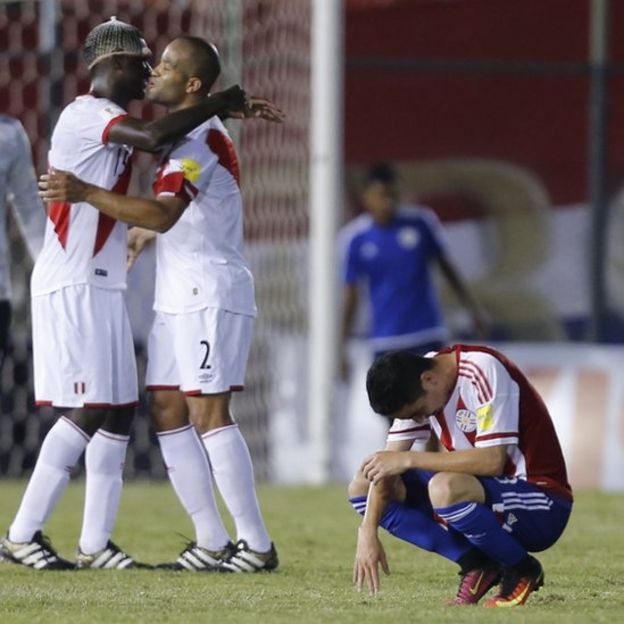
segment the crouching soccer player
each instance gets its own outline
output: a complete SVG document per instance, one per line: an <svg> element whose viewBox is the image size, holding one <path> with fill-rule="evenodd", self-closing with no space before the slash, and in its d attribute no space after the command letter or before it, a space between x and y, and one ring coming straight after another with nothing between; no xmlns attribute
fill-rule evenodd
<svg viewBox="0 0 624 624"><path fill-rule="evenodd" d="M376 529L380 525L394 536L460 564L460 588L451 604L475 604L494 586L501 582L495 595L485 602L485 607L505 607L521 605L543 584L544 574L539 560L527 553L545 550L556 542L566 526L572 507L572 495L558 438L545 404L520 370L503 355L488 347L456 345L427 358L404 352L390 352L373 363L367 375L367 392L374 411L393 418L385 449L366 458L348 489L351 503L364 518L359 528L353 576L359 590L365 584L371 593L379 591L379 565L388 573L386 556ZM449 453L411 452L412 442L428 438L432 429Z"/></svg>

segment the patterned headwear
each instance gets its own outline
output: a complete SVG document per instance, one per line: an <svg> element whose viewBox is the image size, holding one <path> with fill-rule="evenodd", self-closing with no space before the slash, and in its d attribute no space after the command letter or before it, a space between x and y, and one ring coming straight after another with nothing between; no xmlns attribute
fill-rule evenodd
<svg viewBox="0 0 624 624"><path fill-rule="evenodd" d="M151 52L139 30L131 25L118 20L114 16L108 21L103 23L96 27L87 35L83 51L85 61L89 69L103 59L116 55L123 55L147 58L151 57Z"/></svg>

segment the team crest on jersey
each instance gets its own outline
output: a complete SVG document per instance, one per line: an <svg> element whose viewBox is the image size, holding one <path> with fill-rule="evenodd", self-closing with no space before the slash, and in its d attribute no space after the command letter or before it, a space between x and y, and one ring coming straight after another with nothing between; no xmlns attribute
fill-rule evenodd
<svg viewBox="0 0 624 624"><path fill-rule="evenodd" d="M456 413L456 422L458 427L461 431L465 433L469 433L475 431L477 426L477 419L475 413L467 409L459 409Z"/></svg>
<svg viewBox="0 0 624 624"><path fill-rule="evenodd" d="M363 258L368 259L372 259L378 255L378 248L376 244L372 242L367 242L362 245L361 250L361 254Z"/></svg>
<svg viewBox="0 0 624 624"><path fill-rule="evenodd" d="M197 181L199 178L201 170L201 166L198 162L191 159L182 159L180 162L184 176L188 180L193 183Z"/></svg>
<svg viewBox="0 0 624 624"><path fill-rule="evenodd" d="M415 248L418 244L420 240L420 235L419 231L415 228L410 226L406 226L399 229L397 236L398 241L400 246L406 249L411 249Z"/></svg>

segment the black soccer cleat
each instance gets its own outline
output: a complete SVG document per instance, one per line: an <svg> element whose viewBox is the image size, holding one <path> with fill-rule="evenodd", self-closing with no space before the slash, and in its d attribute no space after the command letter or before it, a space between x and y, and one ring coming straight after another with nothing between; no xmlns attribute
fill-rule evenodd
<svg viewBox="0 0 624 624"><path fill-rule="evenodd" d="M135 561L132 557L119 548L116 544L109 540L106 546L101 550L93 554L85 554L78 550L76 564L76 568L81 569L153 569L153 566Z"/></svg>
<svg viewBox="0 0 624 624"><path fill-rule="evenodd" d="M179 571L187 570L191 571L210 572L220 570L221 563L225 560L229 558L236 549L235 545L229 541L223 549L216 551L211 551L197 545L197 542L191 541L180 554L175 562L159 564L156 567L160 569Z"/></svg>
<svg viewBox="0 0 624 624"><path fill-rule="evenodd" d="M231 553L229 557L222 562L219 569L222 572L245 573L249 573L265 571L273 571L278 567L279 563L277 552L272 542L269 552L260 552L250 549L246 541L241 539L235 544L235 550Z"/></svg>
<svg viewBox="0 0 624 624"><path fill-rule="evenodd" d="M76 568L75 564L67 560L61 558L52 546L49 539L43 535L41 531L37 531L29 542L14 542L9 539L8 534L0 540L0 559L10 562L27 566L37 570L72 570Z"/></svg>

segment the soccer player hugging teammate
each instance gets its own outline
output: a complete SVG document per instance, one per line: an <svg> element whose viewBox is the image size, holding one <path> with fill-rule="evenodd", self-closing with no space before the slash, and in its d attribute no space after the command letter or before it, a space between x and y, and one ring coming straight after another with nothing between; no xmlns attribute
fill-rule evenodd
<svg viewBox="0 0 624 624"><path fill-rule="evenodd" d="M42 178L43 197L48 201L86 201L105 215L139 227L130 230L130 252L135 254L156 237L156 267L155 320L148 340L147 388L153 392L153 419L169 477L181 502L194 523L196 539L187 545L175 562L160 566L175 569L251 572L276 569L278 562L277 553L264 525L255 490L253 470L248 447L230 413L231 392L242 389L256 311L253 278L243 254L242 204L237 156L227 131L216 115L170 147L160 163L153 187L156 199L125 197L85 182L68 173L58 171ZM147 88L148 99L167 106L170 111L183 112L205 99L220 71L219 56L212 45L197 37L181 36L167 46ZM213 477L236 524L237 540L233 545L220 517L212 487ZM280 122L282 113L264 100L250 98L244 114Z"/></svg>
<svg viewBox="0 0 624 624"><path fill-rule="evenodd" d="M387 560L376 530L380 525L394 536L460 564L460 585L452 604L475 604L500 581L497 593L485 602L485 607L508 607L524 604L530 594L543 584L544 574L539 560L527 553L545 550L556 542L566 526L572 507L572 494L561 449L550 415L540 396L516 365L496 350L486 347L457 345L426 358L406 352L391 352L378 359L368 371L367 390L373 410L394 419L388 434L386 449L367 457L349 487L350 502L364 518L359 528L353 578L359 590L365 584L373 594L379 590L379 564L388 573ZM427 439L432 429L448 452L436 453L410 451L413 441Z"/></svg>
<svg viewBox="0 0 624 624"><path fill-rule="evenodd" d="M37 569L112 568L137 567L136 561L110 541L119 502L128 436L138 395L134 348L123 295L126 280L127 226L85 203L49 202L44 247L36 262L31 282L35 389L37 404L58 407L61 415L44 440L38 459L14 521L0 544L0 558ZM132 147L152 152L177 139L216 114L235 109L240 115L246 108L246 94L238 86L202 99L196 106L149 123L128 116L127 109L130 100L141 99L152 70L147 61L151 52L137 29L114 18L91 31L85 40L84 57L90 71L91 85L89 94L77 98L63 110L52 135L49 167L66 170L99 187L124 194L129 184ZM84 515L76 564L60 558L41 530L69 480L69 473L86 448L86 491Z"/></svg>

